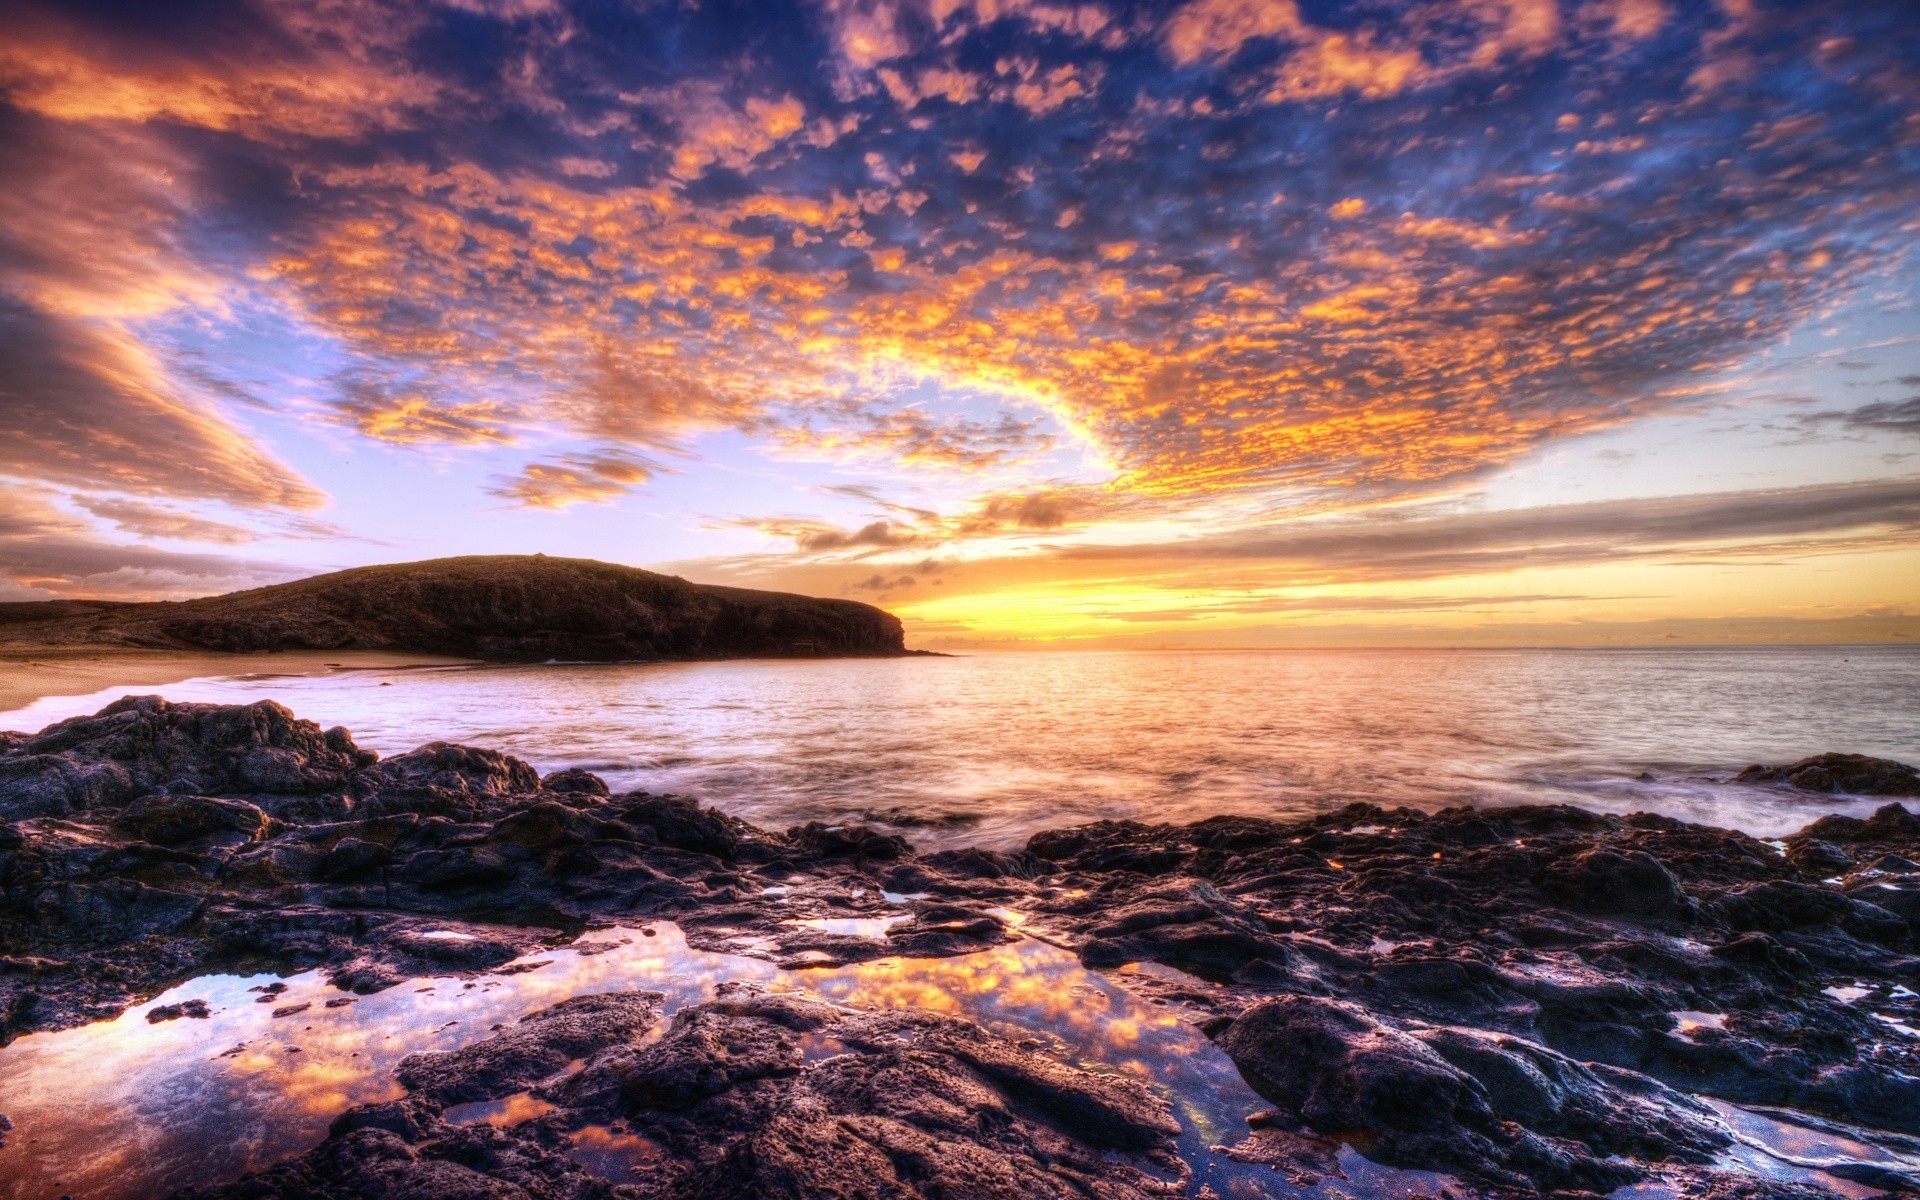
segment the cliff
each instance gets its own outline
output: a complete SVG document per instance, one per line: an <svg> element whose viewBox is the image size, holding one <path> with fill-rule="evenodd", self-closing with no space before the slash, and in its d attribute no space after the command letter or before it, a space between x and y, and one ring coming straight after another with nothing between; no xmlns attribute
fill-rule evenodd
<svg viewBox="0 0 1920 1200"><path fill-rule="evenodd" d="M888 656L905 654L901 622L883 610L858 602L688 583L676 577L591 560L524 556L474 556L351 569L285 584L190 601L107 606L30 604L0 605L0 625L9 644L96 645L247 652L286 650L393 650L505 661L675 659L812 656Z"/></svg>

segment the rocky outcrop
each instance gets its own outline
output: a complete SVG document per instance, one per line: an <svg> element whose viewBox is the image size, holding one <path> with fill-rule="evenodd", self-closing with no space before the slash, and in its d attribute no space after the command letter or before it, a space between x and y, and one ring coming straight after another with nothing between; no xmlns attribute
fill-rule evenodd
<svg viewBox="0 0 1920 1200"><path fill-rule="evenodd" d="M535 555L455 558L360 568L264 588L186 602L64 607L42 605L0 620L9 643L84 644L242 652L289 650L391 650L503 661L695 659L800 656L879 656L904 654L902 626L895 616L860 602L704 585L616 564Z"/></svg>
<svg viewBox="0 0 1920 1200"><path fill-rule="evenodd" d="M1726 1126L1698 1098L1783 1109L1893 1147L1919 1144L1920 1014L1920 816L1895 803L1866 818L1824 816L1779 845L1652 815L1607 816L1565 807L1417 811L1356 805L1299 822L1225 817L1182 826L1108 822L1036 835L1022 852L918 852L905 840L856 826L764 831L683 799L613 791L586 771L540 776L510 755L439 743L384 760L273 705L184 706L145 696L33 734L0 737L0 1039L110 1016L187 978L237 965L324 970L337 988L368 995L417 976L491 972L587 925L673 918L692 944L805 968L901 955L964 956L1036 934L1207 1030L1273 1108L1225 1152L1302 1179L1326 1177L1338 1135L1384 1163L1445 1172L1474 1194L1610 1190L1656 1179L1680 1196L1788 1195L1728 1167ZM1134 1082L1085 1071L1048 1049L927 1012L856 1013L814 1000L725 986L711 1003L682 1010L654 1044L638 1041L659 1019L657 996L575 997L461 1050L405 1060L406 1099L347 1113L324 1146L223 1195L612 1195L568 1153L582 1127L619 1129L659 1151L633 1195L1160 1195L1180 1171L1164 1103ZM445 1108L531 1088L554 1112L508 1130L449 1124ZM1904 1167L1855 1163L1851 1178L1885 1180Z"/></svg>
<svg viewBox="0 0 1920 1200"><path fill-rule="evenodd" d="M1734 777L1737 783L1783 783L1809 792L1877 796L1920 796L1920 771L1900 762L1854 754L1826 753L1778 767L1750 766Z"/></svg>
<svg viewBox="0 0 1920 1200"><path fill-rule="evenodd" d="M609 1130L654 1154L616 1193L631 1200L864 1197L904 1200L1085 1200L1139 1200L1180 1194L1185 1165L1173 1151L1179 1127L1165 1102L1138 1080L1087 1071L967 1023L929 1014L857 1012L809 999L723 984L715 1001L681 1011L663 1038L642 1048L631 1037L657 997L642 993L583 998L546 1010L456 1054L410 1057L399 1072L408 1097L349 1111L336 1121L326 1142L303 1157L227 1187L192 1194L203 1197L537 1196L579 1197L615 1194L565 1156L571 1134L583 1129ZM523 1090L550 1063L533 1095L552 1106L543 1116L505 1129L448 1124L444 1106L452 1098L488 1099ZM585 1039L575 1028L589 999L595 1012L631 1015ZM586 1060L576 1072L562 1072L569 1054Z"/></svg>

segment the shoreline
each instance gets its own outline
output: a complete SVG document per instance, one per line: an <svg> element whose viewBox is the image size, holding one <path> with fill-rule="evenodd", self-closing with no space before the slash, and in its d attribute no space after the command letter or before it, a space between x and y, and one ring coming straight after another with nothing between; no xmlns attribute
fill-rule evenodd
<svg viewBox="0 0 1920 1200"><path fill-rule="evenodd" d="M478 660L418 653L362 650L240 653L186 650L155 650L102 645L0 645L0 712L11 712L50 697L84 696L118 686L161 687L195 678L252 674L317 675L333 670L391 669L420 666L474 665Z"/></svg>
<svg viewBox="0 0 1920 1200"><path fill-rule="evenodd" d="M1615 817L1560 804L1420 811L1358 803L1295 821L1224 815L1182 825L1110 820L1035 833L1020 850L918 850L904 838L856 823L763 829L683 798L619 791L581 767L547 773L493 749L441 743L383 758L274 704L200 705L132 697L55 735L0 737L0 1071L16 1038L72 1048L21 1077L9 1124L29 1178L66 1182L134 1126L106 1111L62 1159L29 1147L73 1116L65 1063L117 1027L195 1065L210 1087L278 1071L244 1116L279 1128L302 1112L300 1069L319 1053L364 1081L257 1162L189 1172L156 1190L133 1164L88 1191L128 1199L184 1185L197 1200L290 1193L335 1200L408 1189L482 1194L478 1160L575 1197L583 1137L615 1154L587 1176L630 1183L638 1200L780 1195L1165 1197L1168 1175L1190 1197L1235 1180L1345 1178L1361 1197L1411 1193L1348 1171L1410 1170L1468 1200L1654 1186L1680 1200L1855 1198L1854 1184L1920 1191L1920 813L1920 774L1891 761L1832 754L1749 773L1754 784L1885 798L1872 818L1824 815L1777 843L1646 813ZM1212 1065L1180 1076L1163 1059L1112 1075L1055 1046L1062 1031L1126 1048L1156 1012L1178 1057ZM138 1128L182 1147L228 1132L175 1107ZM1764 1176L1732 1150L1745 1137L1824 1165ZM424 1020L438 992L504 1006L488 1020ZM630 959L612 993L578 975L601 953ZM1006 1032L988 997L1029 1004L1030 1039ZM931 1192L916 1181L982 1172L1000 1185ZM1207 1129L1182 1114L1224 1086L1232 1093ZM708 973L671 1004L663 989L685 967ZM378 1043L383 1064L344 1065ZM901 1146L923 1167L896 1174Z"/></svg>

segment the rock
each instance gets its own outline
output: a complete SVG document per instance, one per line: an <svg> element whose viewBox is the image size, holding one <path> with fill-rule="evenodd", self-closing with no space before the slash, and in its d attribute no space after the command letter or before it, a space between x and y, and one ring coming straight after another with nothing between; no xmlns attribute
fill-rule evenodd
<svg viewBox="0 0 1920 1200"><path fill-rule="evenodd" d="M660 1041L638 1052L614 1072L623 1094L635 1107L679 1111L745 1082L798 1072L804 1060L801 1038L837 1021L837 1013L826 1005L749 992L681 1011Z"/></svg>
<svg viewBox="0 0 1920 1200"><path fill-rule="evenodd" d="M1642 851L1621 852L1593 848L1565 862L1553 864L1542 884L1549 892L1582 912L1648 918L1683 916L1689 911L1689 903L1675 875L1656 859Z"/></svg>
<svg viewBox="0 0 1920 1200"><path fill-rule="evenodd" d="M445 1104L494 1099L521 1090L564 1069L569 1062L630 1039L654 1025L665 996L655 991L581 995L528 1015L499 1033L457 1051L412 1054L401 1061L394 1074L409 1089Z"/></svg>
<svg viewBox="0 0 1920 1200"><path fill-rule="evenodd" d="M569 1143L555 1131L591 1124L627 1131L654 1149L646 1170L621 1177L619 1195L633 1200L864 1197L898 1200L998 1200L1012 1196L1042 1200L1142 1200L1179 1194L1186 1169L1173 1151L1179 1128L1166 1104L1137 1079L1084 1071L960 1021L925 1014L856 1012L805 999L725 984L714 1002L683 1011L660 1043L638 1049L598 1036L571 1044L588 1061L580 1073L541 1085L535 1093L558 1107L555 1116L507 1128L447 1125L440 1109L452 1096L507 1094L566 1054L560 1019L541 1013L452 1056L413 1056L402 1063L401 1078L416 1090L403 1099L352 1109L334 1122L325 1142L304 1155L234 1184L189 1194L206 1198L298 1196L318 1200L404 1195L424 1198L509 1195L602 1198L613 1193L564 1154Z"/></svg>
<svg viewBox="0 0 1920 1200"><path fill-rule="evenodd" d="M911 917L887 928L886 937L895 952L921 956L948 956L976 951L1017 939L1002 919L990 913L966 905L929 901L913 901L910 908Z"/></svg>
<svg viewBox="0 0 1920 1200"><path fill-rule="evenodd" d="M1802 838L1790 843L1786 852L1787 858L1809 876L1816 879L1832 878L1852 870L1858 864L1854 856L1833 843L1814 838Z"/></svg>
<svg viewBox="0 0 1920 1200"><path fill-rule="evenodd" d="M848 857L889 861L911 854L911 847L905 839L897 835L886 834L863 825L828 826L813 822L787 830L786 836L794 852L806 858Z"/></svg>
<svg viewBox="0 0 1920 1200"><path fill-rule="evenodd" d="M372 759L340 737L331 743L315 723L300 720L272 700L246 705L175 704L156 696L130 696L109 705L93 716L74 718L47 728L24 744L24 757L59 755L80 778L99 779L99 797L75 808L151 792L165 783L170 791L209 795L306 794L344 786L351 772Z"/></svg>
<svg viewBox="0 0 1920 1200"><path fill-rule="evenodd" d="M256 840L265 834L269 826L268 818L257 806L243 801L188 795L150 794L134 801L115 819L115 827L136 838L162 845L174 845L217 834L237 834L248 840Z"/></svg>
<svg viewBox="0 0 1920 1200"><path fill-rule="evenodd" d="M210 1008L203 999L190 999L175 1004L156 1006L148 1012L146 1020L150 1023L159 1023L184 1018L207 1019L211 1016Z"/></svg>
<svg viewBox="0 0 1920 1200"><path fill-rule="evenodd" d="M610 796L610 790L604 780L583 768L569 768L546 775L540 782L541 790L572 796L605 797Z"/></svg>
<svg viewBox="0 0 1920 1200"><path fill-rule="evenodd" d="M1874 1127L1848 1135L1871 1141L1907 1127L1920 1060L1885 1021L1913 1024L1920 817L1893 803L1868 818L1821 817L1777 851L1745 835L1641 813L1622 818L1553 805L1423 812L1358 805L1292 822L1229 816L1183 826L1108 821L1034 836L1027 850L915 853L903 838L858 826L806 826L770 834L683 798L608 793L583 771L537 778L525 763L484 749L437 744L384 763L274 708L167 705L154 699L0 741L0 795L30 816L0 817L0 1039L109 1017L198 975L232 969L319 972L361 996L422 976L512 969L561 983L554 956L522 958L588 928L676 920L698 950L744 950L796 968L904 955L965 955L1033 935L1072 949L1117 984L1207 1029L1283 1112L1234 1149L1298 1178L1325 1174L1328 1150L1349 1135L1384 1161L1451 1174L1470 1189L1605 1192L1656 1175L1695 1196L1732 1195L1754 1179L1710 1164L1722 1133L1684 1093L1821 1113ZM451 1185L603 1200L608 1189L568 1156L567 1133L589 1124L631 1133L656 1158L621 1184L635 1200L804 1192L913 1195L1162 1195L1181 1177L1164 1105L1136 1085L1062 1061L1048 1045L917 1012L860 1012L720 981L714 1002L685 1009L657 1045L640 1045L641 1016L566 1010L407 1069L416 1091L344 1116L324 1145L230 1194L360 1197ZM532 1088L555 1112L511 1128L447 1124L446 1103ZM881 935L835 935L805 922L904 915ZM1104 1010L1063 994L1052 1011L1098 1022ZM995 953L953 977L995 979L1006 956ZM879 896L880 887L914 895L904 908ZM1850 1004L1821 991L1860 987ZM294 1009L276 987L260 1002Z"/></svg>
<svg viewBox="0 0 1920 1200"><path fill-rule="evenodd" d="M1862 819L1838 815L1830 815L1817 820L1794 836L1798 838L1820 838L1832 842L1846 844L1872 843L1913 845L1920 840L1920 817L1898 804L1888 804L1877 810L1870 818Z"/></svg>
<svg viewBox="0 0 1920 1200"><path fill-rule="evenodd" d="M313 870L316 877L325 881L339 882L360 878L387 865L393 856L386 845L349 836L339 839Z"/></svg>
<svg viewBox="0 0 1920 1200"><path fill-rule="evenodd" d="M1090 928L1090 939L1079 948L1082 961L1091 967L1112 967L1139 961L1155 961L1208 978L1224 979L1259 958L1283 965L1290 961L1289 951L1270 935L1259 919L1203 881L1176 880L1165 885L1101 904L1104 918Z"/></svg>
<svg viewBox="0 0 1920 1200"><path fill-rule="evenodd" d="M138 787L132 774L122 765L111 762L80 762L63 754L0 753L0 816L12 820L64 816L98 806L121 803L135 793Z"/></svg>
<svg viewBox="0 0 1920 1200"><path fill-rule="evenodd" d="M613 818L626 828L630 837L645 845L656 845L705 854L727 861L733 860L755 833L749 827L714 810L703 808L690 799L635 793L614 797Z"/></svg>
<svg viewBox="0 0 1920 1200"><path fill-rule="evenodd" d="M1615 1157L1627 1154L1705 1163L1731 1140L1711 1110L1631 1072L1611 1072L1607 1078L1563 1055L1523 1040L1452 1028L1402 1031L1387 1027L1353 1005L1318 997L1284 996L1260 1002L1227 1025L1216 1038L1257 1092L1313 1128L1346 1137L1360 1131L1373 1139L1370 1154L1392 1164L1450 1169L1500 1186L1607 1191L1639 1176Z"/></svg>
<svg viewBox="0 0 1920 1200"><path fill-rule="evenodd" d="M1109 1149L1131 1150L1171 1168L1177 1126L1165 1104L1136 1080L1078 1070L961 1021L910 1012L854 1013L813 1001L732 987L713 1003L682 1012L668 1036L621 1068L622 1095L636 1124L673 1151L653 1194L694 1197L880 1196L942 1198L1107 1196L1128 1199L1162 1192L1147 1175L1103 1153ZM836 1052L809 1063L806 1048L815 1039L830 1039Z"/></svg>
<svg viewBox="0 0 1920 1200"><path fill-rule="evenodd" d="M498 806L511 796L535 792L539 787L538 774L524 761L490 750L436 741L405 755L394 756L357 772L352 780L354 793L365 812L376 813L410 812L425 815L466 815Z"/></svg>
<svg viewBox="0 0 1920 1200"><path fill-rule="evenodd" d="M481 970L508 962L519 956L520 951L509 943L470 935L437 936L435 931L423 932L408 930L393 935L385 941L388 948L445 966L465 970Z"/></svg>
<svg viewBox="0 0 1920 1200"><path fill-rule="evenodd" d="M553 801L541 801L508 815L497 822L488 836L489 842L541 850L550 850L566 846L583 845L595 840L600 824L564 804Z"/></svg>
<svg viewBox="0 0 1920 1200"><path fill-rule="evenodd" d="M1750 766L1734 777L1737 783L1785 783L1805 790L1824 793L1836 792L1855 795L1920 796L1920 771L1900 762L1852 754L1826 753L1778 767Z"/></svg>
<svg viewBox="0 0 1920 1200"><path fill-rule="evenodd" d="M1361 1130L1380 1134L1445 1132L1467 1120L1482 1121L1490 1112L1484 1088L1418 1040L1380 1024L1356 1006L1322 997L1283 996L1261 1001L1234 1020L1216 1040L1259 1094L1317 1128L1333 1132Z"/></svg>
<svg viewBox="0 0 1920 1200"><path fill-rule="evenodd" d="M1920 929L1920 879L1902 884L1882 881L1871 881L1847 886L1845 894L1851 899L1863 902L1897 916L1916 929Z"/></svg>

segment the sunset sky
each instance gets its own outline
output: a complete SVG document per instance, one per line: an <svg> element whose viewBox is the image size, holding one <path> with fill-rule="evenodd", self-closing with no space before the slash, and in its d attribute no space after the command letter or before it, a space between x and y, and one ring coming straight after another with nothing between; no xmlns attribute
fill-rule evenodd
<svg viewBox="0 0 1920 1200"><path fill-rule="evenodd" d="M697 579L869 600L899 613L920 648L1920 640L1920 8L1910 0L1188 1L831 0L791 3L338 0L48 5L16 0L0 8L0 598L201 596L369 562L535 551L644 565Z"/></svg>

